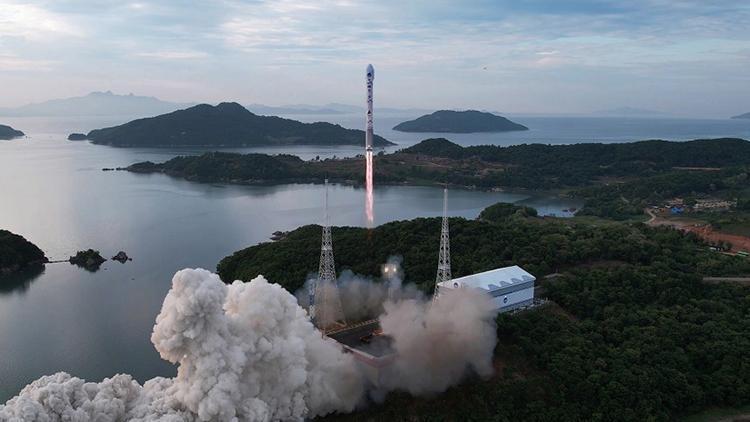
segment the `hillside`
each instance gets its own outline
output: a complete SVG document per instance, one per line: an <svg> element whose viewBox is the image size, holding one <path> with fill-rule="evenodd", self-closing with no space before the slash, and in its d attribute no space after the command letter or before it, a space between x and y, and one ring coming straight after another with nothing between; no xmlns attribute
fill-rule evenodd
<svg viewBox="0 0 750 422"><path fill-rule="evenodd" d="M419 399L402 393L389 394L384 401L347 415L333 415L322 419L338 421L491 420L679 420L681 415L714 406L736 406L750 402L750 379L745 352L750 345L750 287L702 284L701 276L708 274L750 274L750 261L709 252L698 239L671 229L619 224L597 227L519 216L495 222L451 218L451 257L455 277L512 264L519 264L536 276L546 298L553 301L541 308L513 315L503 314L497 318L498 343L494 356L496 374L486 381L472 378L442 394ZM394 254L402 255L406 280L429 292L433 288L440 227L439 218L421 219L389 223L372 229L345 227L333 227L333 243L338 271L350 269L359 274L378 276L381 264ZM306 226L291 232L285 239L246 248L222 260L217 269L224 281L248 280L261 273L292 291L300 288L310 272L316 270L321 231L319 226ZM563 275L547 281L543 276L554 271Z"/></svg>
<svg viewBox="0 0 750 422"><path fill-rule="evenodd" d="M47 262L47 259L42 251L36 246L21 236L13 233L9 231L0 229L0 275L13 273L28 268L41 265Z"/></svg>
<svg viewBox="0 0 750 422"><path fill-rule="evenodd" d="M461 111L441 110L430 114L422 116L416 119L400 123L393 128L395 130L405 132L462 133L495 132L527 130L529 129L522 125L511 121L503 117L490 113L473 110Z"/></svg>
<svg viewBox="0 0 750 422"><path fill-rule="evenodd" d="M160 100L154 97L130 95L120 95L108 92L92 92L84 96L49 100L44 102L31 104L13 108L0 108L0 115L5 116L144 116L150 116L165 113L189 106L190 104L168 102Z"/></svg>
<svg viewBox="0 0 750 422"><path fill-rule="evenodd" d="M689 172L702 168L718 168L744 166L750 161L750 142L739 139L718 139L683 142L651 141L617 144L544 145L532 144L506 147L494 146L477 146L463 147L442 138L430 139L392 154L379 155L375 159L375 178L378 183L407 183L420 184L450 181L453 185L470 186L488 189L497 188L555 189L581 187L599 183L604 179L624 181L672 172ZM250 183L287 183L291 181L319 182L327 175L332 181L359 183L363 177L363 158L314 161L303 161L295 157L209 153L202 156L179 157L160 164L140 163L130 166L127 170L141 172L162 172L178 177L207 182ZM274 172L259 173L253 170L259 160L276 166Z"/></svg>
<svg viewBox="0 0 750 422"><path fill-rule="evenodd" d="M0 140L9 140L18 137L26 135L21 131L12 128L12 127L4 125L0 125Z"/></svg>
<svg viewBox="0 0 750 422"><path fill-rule="evenodd" d="M750 112L742 114L741 115L733 116L732 119L750 119Z"/></svg>
<svg viewBox="0 0 750 422"><path fill-rule="evenodd" d="M90 131L86 136L92 143L124 147L141 146L157 147L176 146L202 146L225 147L283 145L364 145L364 132L360 130L347 129L340 126L324 122L308 123L277 117L256 115L236 103L222 103L216 106L203 104L155 117L135 120L118 126ZM375 146L393 145L392 143L379 136L375 136Z"/></svg>

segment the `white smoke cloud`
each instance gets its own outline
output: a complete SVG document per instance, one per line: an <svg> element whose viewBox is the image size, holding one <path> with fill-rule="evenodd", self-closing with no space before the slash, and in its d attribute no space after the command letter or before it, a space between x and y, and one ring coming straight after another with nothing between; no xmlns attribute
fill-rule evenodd
<svg viewBox="0 0 750 422"><path fill-rule="evenodd" d="M175 379L155 378L142 387L128 375L118 375L98 383L88 383L64 373L43 377L29 385L0 409L0 421L119 421L123 420L150 421L249 421L298 420L335 411L351 412L363 396L363 381L351 357L343 353L337 343L324 337L308 320L306 312L298 306L294 297L278 285L270 284L261 275L248 283L236 282L229 286L208 271L187 269L176 273L155 325L152 340L161 357L180 366Z"/></svg>
<svg viewBox="0 0 750 422"><path fill-rule="evenodd" d="M224 284L217 275L201 269L186 269L176 273L155 324L151 340L163 359L178 365L176 378L154 378L141 385L128 375L119 374L98 383L88 382L62 372L36 380L0 408L0 422L98 421L174 422L183 421L257 421L300 420L334 412L350 412L363 401L366 385L373 388L370 397L382 396L390 390L401 390L416 394L441 392L458 382L470 371L484 377L492 374L492 358L496 340L494 320L495 310L489 297L480 291L465 289L445 293L434 301L427 301L414 285L401 286L401 271L397 261L390 261L387 282L376 282L347 272L338 280L348 322L379 316L383 334L391 337L395 356L394 363L382 371L380 382L374 387L363 376L358 363L334 341L324 336L311 323L306 312L290 293L260 276L247 283Z"/></svg>
<svg viewBox="0 0 750 422"><path fill-rule="evenodd" d="M486 378L493 374L492 358L497 339L495 321L497 311L488 295L476 289L463 288L443 292L433 301L416 300L388 301L384 304L385 312L379 319L383 334L391 337L397 357L384 378L384 389L404 390L416 395L441 392L460 381L467 373L474 373Z"/></svg>

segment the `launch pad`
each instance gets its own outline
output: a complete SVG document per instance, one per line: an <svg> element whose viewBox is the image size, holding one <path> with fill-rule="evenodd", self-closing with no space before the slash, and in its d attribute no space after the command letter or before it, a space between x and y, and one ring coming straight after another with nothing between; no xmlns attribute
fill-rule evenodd
<svg viewBox="0 0 750 422"><path fill-rule="evenodd" d="M370 320L351 325L341 329L327 333L328 337L338 342L346 352L351 354L359 364L362 371L373 385L379 386L385 370L395 359L396 355L393 346L392 338L382 334L378 320Z"/></svg>

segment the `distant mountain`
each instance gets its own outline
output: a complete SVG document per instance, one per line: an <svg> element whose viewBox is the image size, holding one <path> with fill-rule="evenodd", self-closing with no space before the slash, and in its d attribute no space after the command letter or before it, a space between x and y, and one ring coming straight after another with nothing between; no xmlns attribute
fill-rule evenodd
<svg viewBox="0 0 750 422"><path fill-rule="evenodd" d="M151 116L165 113L187 107L193 104L185 104L163 101L154 97L130 95L120 95L108 92L93 92L85 96L51 100L39 103L30 104L15 108L0 108L0 115L5 116L108 116L112 115L123 116Z"/></svg>
<svg viewBox="0 0 750 422"><path fill-rule="evenodd" d="M94 143L123 147L136 146L163 147L168 146L201 146L224 147L282 145L364 145L364 132L360 130L346 129L339 125L324 122L308 123L272 116L258 116L236 103L222 103L216 106L202 104L155 117L135 120L118 126L90 131L85 137ZM374 141L376 146L395 145L381 137L376 135Z"/></svg>
<svg viewBox="0 0 750 422"><path fill-rule="evenodd" d="M4 125L0 125L0 140L9 140L14 138L23 136L25 135L22 131L16 130L9 126Z"/></svg>
<svg viewBox="0 0 750 422"><path fill-rule="evenodd" d="M733 118L731 119L750 119L750 112L747 113L731 117Z"/></svg>
<svg viewBox="0 0 750 422"><path fill-rule="evenodd" d="M495 115L490 113L473 110L462 111L440 110L428 115L422 116L414 120L404 122L397 125L392 129L404 132L429 132L452 133L497 132L510 131L528 130L528 128L522 125L511 121L503 117Z"/></svg>
<svg viewBox="0 0 750 422"><path fill-rule="evenodd" d="M669 114L667 113L653 110L629 107L619 107L616 108L594 112L595 115L617 116L620 117L651 117L664 116Z"/></svg>

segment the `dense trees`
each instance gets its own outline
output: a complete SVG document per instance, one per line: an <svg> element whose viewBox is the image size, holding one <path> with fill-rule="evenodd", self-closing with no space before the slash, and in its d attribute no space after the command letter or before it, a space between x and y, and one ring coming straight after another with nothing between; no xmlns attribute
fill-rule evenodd
<svg viewBox="0 0 750 422"><path fill-rule="evenodd" d="M262 116L254 114L237 103L222 103L215 106L202 104L154 117L135 120L118 126L93 130L85 136L94 143L118 146L175 146L184 145L225 147L275 145L360 145L364 137L364 131L344 128L339 125L324 122L306 123L274 116ZM375 146L385 146L393 144L376 134L374 141Z"/></svg>
<svg viewBox="0 0 750 422"><path fill-rule="evenodd" d="M750 178L748 178L748 169L744 167L735 167L717 171L675 171L622 183L584 188L573 192L576 196L584 198L584 208L578 213L584 215L593 215L621 220L643 213L644 207L651 204L656 204L666 199L675 197L700 195L723 196L733 200L737 198L738 193L750 187ZM746 199L740 199L738 207L744 206Z"/></svg>
<svg viewBox="0 0 750 422"><path fill-rule="evenodd" d="M464 133L495 132L529 130L526 126L511 121L504 117L490 113L473 110L460 111L446 110L440 110L431 114L425 115L413 120L403 122L395 126L394 130L405 132L427 132L450 133Z"/></svg>
<svg viewBox="0 0 750 422"><path fill-rule="evenodd" d="M500 222L452 220L452 237L457 276L507 263L519 263L539 277L546 272L542 268L560 265L564 275L539 281L551 303L534 310L498 317L498 343L495 353L497 373L489 380L470 379L438 397L415 398L405 394L390 394L384 402L357 413L326 418L333 420L391 421L396 420L542 421L619 420L671 420L712 406L735 406L750 403L750 359L746 352L750 346L750 288L731 285L702 283L701 276L709 274L750 274L749 261L708 252L697 238L667 228L653 229L640 224L593 227L532 218L514 218ZM375 247L379 260L384 253L380 240L387 239L402 250L408 280L427 280L421 285L427 289L433 278L439 219L421 219L378 227L371 234L372 244L365 243L366 231L357 229L334 230L334 245L345 265L351 265L352 253L367 263L368 247ZM308 226L292 233L289 245L282 241L245 250L244 272L253 267L276 271L280 277L285 269L296 272L296 264L284 258L309 235L310 263L298 263L313 268L319 228ZM274 250L285 263L268 267L265 262ZM361 254L348 249L351 236L359 238ZM410 263L414 258L428 261L428 265ZM238 263L236 255L220 264Z"/></svg>
<svg viewBox="0 0 750 422"><path fill-rule="evenodd" d="M462 147L445 139L440 138L427 140L396 153L379 156L375 176L378 183L430 183L447 181L456 185L490 188L501 187L539 189L582 187L599 183L606 178L620 181L634 180L665 174L675 175L684 174L687 179L697 172L687 170L696 167L722 167L746 165L750 160L750 142L738 139L719 139L682 142L649 141L621 144L532 145ZM217 182L248 182L247 174L255 175L255 166L271 165L274 171L263 173L262 181L268 183L283 183L291 181L320 181L325 176L338 181L362 181L362 158L304 161L288 156L247 155L210 153L199 157L180 157L162 164L140 163L128 168L135 171L162 171L187 179ZM669 180L654 179L665 183Z"/></svg>
<svg viewBox="0 0 750 422"><path fill-rule="evenodd" d="M675 270L708 275L750 274L750 261L711 252L696 236L667 228L651 228L642 224L628 225L616 224L597 227L583 224L569 224L555 219L515 218L494 223L453 218L451 222L451 237L453 272L456 277L505 265L518 264L538 276L584 265L623 263L638 265L649 265L660 262ZM432 290L439 242L440 219L419 219L389 223L372 229L336 227L332 230L335 253L339 270L350 269L359 274L377 275L381 266L392 254L404 257L403 265L408 280L427 290ZM320 227L311 225L292 231L284 240L249 247L223 259L216 268L224 281L248 280L261 273L293 291L301 286L308 274L316 270L320 244Z"/></svg>
<svg viewBox="0 0 750 422"><path fill-rule="evenodd" d="M30 267L39 266L47 262L47 259L42 251L36 246L21 236L6 230L0 230L0 275L15 272Z"/></svg>

